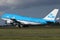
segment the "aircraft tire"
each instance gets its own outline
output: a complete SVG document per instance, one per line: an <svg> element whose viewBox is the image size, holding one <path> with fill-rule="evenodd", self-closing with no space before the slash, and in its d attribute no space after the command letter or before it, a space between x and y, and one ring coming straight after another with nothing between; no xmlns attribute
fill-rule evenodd
<svg viewBox="0 0 60 40"><path fill-rule="evenodd" d="M22 29L23 25L18 25L20 29L21 27Z"/></svg>

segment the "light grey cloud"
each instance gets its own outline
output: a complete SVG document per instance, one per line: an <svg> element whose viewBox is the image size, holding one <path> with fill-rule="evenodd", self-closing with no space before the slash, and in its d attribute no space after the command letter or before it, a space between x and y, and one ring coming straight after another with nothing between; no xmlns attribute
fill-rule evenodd
<svg viewBox="0 0 60 40"><path fill-rule="evenodd" d="M40 6L38 7L42 8L40 7L45 8L45 6L48 7L49 5L49 7L57 5L60 5L60 0L0 0L0 11L5 12L13 12L11 13L16 12L18 13L22 10L26 10L28 9L26 8L31 8L31 6L33 11L33 7ZM34 7L34 9L35 9L35 8ZM29 10L30 10L31 9L29 9Z"/></svg>
<svg viewBox="0 0 60 40"><path fill-rule="evenodd" d="M0 6L23 6L36 5L47 5L52 4L50 5L55 4L59 4L60 2L60 0L0 0Z"/></svg>
<svg viewBox="0 0 60 40"><path fill-rule="evenodd" d="M37 1L38 0L0 0L0 6L4 6L7 5L5 6L13 5L11 6L16 5L22 5L30 3L33 3Z"/></svg>
<svg viewBox="0 0 60 40"><path fill-rule="evenodd" d="M18 1L15 0L0 0L0 6L9 5L18 4L16 2Z"/></svg>
<svg viewBox="0 0 60 40"><path fill-rule="evenodd" d="M43 7L44 9L44 6L49 6L60 5L60 0L0 0L0 11L7 12L19 12L19 10L26 8L26 9L29 8L39 6L39 7Z"/></svg>
<svg viewBox="0 0 60 40"><path fill-rule="evenodd" d="M11 10L12 10L19 7L19 8L23 7L27 7L27 5L33 3L37 1L38 0L0 0L0 11Z"/></svg>

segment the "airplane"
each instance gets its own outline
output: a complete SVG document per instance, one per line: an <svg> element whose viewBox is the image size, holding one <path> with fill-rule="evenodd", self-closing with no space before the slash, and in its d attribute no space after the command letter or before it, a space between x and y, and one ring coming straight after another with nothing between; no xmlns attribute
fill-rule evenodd
<svg viewBox="0 0 60 40"><path fill-rule="evenodd" d="M1 18L3 21L4 19L7 24L11 24L17 26L21 28L22 27L32 25L43 25L55 23L57 21L55 19L59 10L60 9L54 9L53 11L48 14L48 15L43 18L36 18L24 16L18 15L16 14L4 13Z"/></svg>

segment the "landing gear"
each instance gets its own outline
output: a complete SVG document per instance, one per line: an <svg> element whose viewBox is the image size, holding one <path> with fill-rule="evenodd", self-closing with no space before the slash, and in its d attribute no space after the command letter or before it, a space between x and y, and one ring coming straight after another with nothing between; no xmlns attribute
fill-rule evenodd
<svg viewBox="0 0 60 40"><path fill-rule="evenodd" d="M12 23L9 23L12 25L16 27L17 28L23 28L24 26L24 28L29 26L27 25L26 25L19 23L14 23L16 22Z"/></svg>
<svg viewBox="0 0 60 40"><path fill-rule="evenodd" d="M16 25L14 26L17 28L20 26Z"/></svg>
<svg viewBox="0 0 60 40"><path fill-rule="evenodd" d="M20 28L24 27L23 26L22 24L17 26Z"/></svg>
<svg viewBox="0 0 60 40"><path fill-rule="evenodd" d="M29 26L27 25L23 25L22 24L18 25L19 28L23 28L24 26L24 28Z"/></svg>

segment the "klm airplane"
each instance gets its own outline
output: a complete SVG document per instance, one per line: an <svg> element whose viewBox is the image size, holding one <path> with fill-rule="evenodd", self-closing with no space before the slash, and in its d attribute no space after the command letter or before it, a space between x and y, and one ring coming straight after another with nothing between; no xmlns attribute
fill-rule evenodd
<svg viewBox="0 0 60 40"><path fill-rule="evenodd" d="M11 24L19 27L24 27L26 24L26 26L31 25L39 25L44 24L55 23L57 21L55 19L59 10L60 9L54 9L53 11L49 13L46 17L42 18L36 18L24 16L13 14L11 14L7 13L3 14L1 18L6 21L7 24Z"/></svg>

